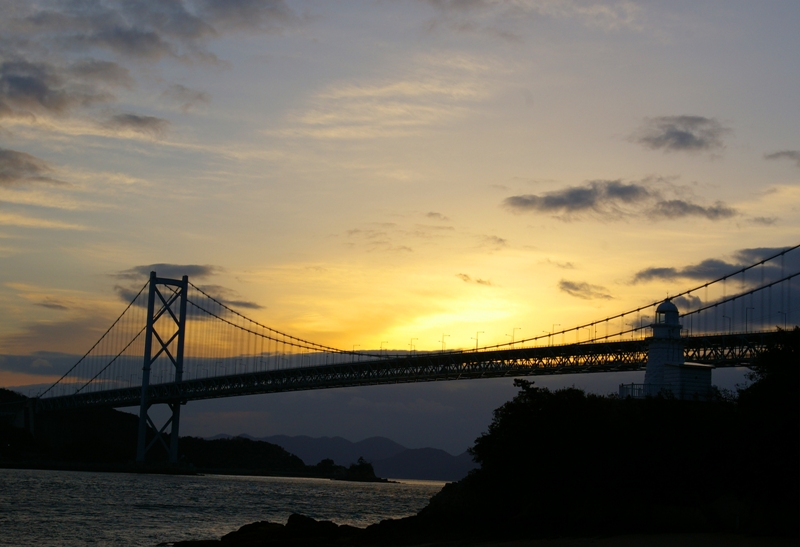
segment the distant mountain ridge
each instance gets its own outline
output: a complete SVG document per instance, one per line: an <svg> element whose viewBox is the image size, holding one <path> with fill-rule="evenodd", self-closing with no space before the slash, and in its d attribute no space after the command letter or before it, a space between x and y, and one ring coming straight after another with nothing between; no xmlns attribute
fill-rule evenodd
<svg viewBox="0 0 800 547"><path fill-rule="evenodd" d="M272 443L299 457L307 465L315 465L324 459L331 459L338 465L348 466L362 457L373 465L376 474L382 477L406 479L456 481L466 476L469 471L477 467L467 452L454 456L443 450L432 448L409 449L390 439L383 437L371 437L358 442L353 442L341 437L319 437L278 435L258 438L243 433L240 437ZM228 438L232 436L223 434L209 439Z"/></svg>

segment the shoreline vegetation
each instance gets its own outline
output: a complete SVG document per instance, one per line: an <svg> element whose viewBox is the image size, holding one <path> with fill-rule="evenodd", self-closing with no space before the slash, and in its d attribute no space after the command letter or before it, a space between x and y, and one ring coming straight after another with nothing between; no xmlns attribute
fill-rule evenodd
<svg viewBox="0 0 800 547"><path fill-rule="evenodd" d="M800 399L795 392L800 382L800 328L784 332L753 366L750 385L735 393L720 393L710 401L682 401L665 395L638 400L588 394L573 387L552 392L526 380L514 380L520 393L496 410L487 432L477 439L470 452L479 467L459 482L449 483L415 516L379 522L363 529L293 514L285 524L264 522L251 523L218 539L175 542L176 547L223 545L234 547L413 545L450 543L456 545L659 545L783 545L800 535ZM308 467L320 472L331 467L332 460L311 467L276 445L220 444L182 439L182 451L191 462L216 462L221 470L229 460L247 468L247 462L263 462L269 452L274 476ZM84 463L108 438L72 436L85 442L61 445L61 453ZM60 424L44 425L55 435ZM18 445L17 456L24 456L24 446ZM635 543L637 537L648 538L646 543ZM365 472L370 463L360 460ZM124 435L117 442L131 442Z"/></svg>
<svg viewBox="0 0 800 547"><path fill-rule="evenodd" d="M208 474L314 478L360 482L389 482L376 475L371 464L362 457L348 466L338 465L331 459L323 459L315 465L307 465L297 456L274 444L241 437L235 437L209 440L189 436L179 438L180 460L178 464L168 464L165 451L150 450L144 463L135 462L138 421L137 416L112 409L89 409L76 411L44 414L36 416L35 435L0 420L0 468L129 473L188 475ZM0 404L24 401L27 397L0 387ZM147 443L155 438L156 432L149 429Z"/></svg>

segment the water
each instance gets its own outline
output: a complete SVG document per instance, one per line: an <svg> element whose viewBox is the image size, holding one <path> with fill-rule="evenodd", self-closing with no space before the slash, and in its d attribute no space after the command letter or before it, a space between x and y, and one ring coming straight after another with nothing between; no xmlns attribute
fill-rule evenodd
<svg viewBox="0 0 800 547"><path fill-rule="evenodd" d="M113 546L152 547L160 543L191 539L215 539L248 523L263 520L285 523L290 513L299 513L315 518L363 527L387 518L399 518L416 513L444 485L439 481L404 481L400 483L356 483L319 479L221 476L176 476L0 469L0 546Z"/></svg>

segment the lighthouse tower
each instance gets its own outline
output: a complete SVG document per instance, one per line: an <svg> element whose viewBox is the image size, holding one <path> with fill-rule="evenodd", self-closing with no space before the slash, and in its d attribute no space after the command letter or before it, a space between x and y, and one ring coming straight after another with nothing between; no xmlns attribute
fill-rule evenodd
<svg viewBox="0 0 800 547"><path fill-rule="evenodd" d="M682 327L679 321L679 315L677 306L667 299L656 308L655 321L651 326L652 334L648 349L648 359L645 376L645 389L648 394L656 394L660 391L671 388L665 380L665 369L669 366L679 366L684 364L683 345L680 334Z"/></svg>
<svg viewBox="0 0 800 547"><path fill-rule="evenodd" d="M682 399L707 400L711 391L711 372L714 367L710 365L684 362L684 345L680 335L682 327L679 320L679 313L676 305L667 299L656 308L655 321L651 326L652 334L649 345L644 387L643 391L645 395L653 395L670 393L677 398Z"/></svg>

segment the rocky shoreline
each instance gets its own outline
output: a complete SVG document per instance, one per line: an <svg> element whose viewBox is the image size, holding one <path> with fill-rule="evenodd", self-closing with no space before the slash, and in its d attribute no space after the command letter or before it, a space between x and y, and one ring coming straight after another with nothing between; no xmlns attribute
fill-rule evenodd
<svg viewBox="0 0 800 547"><path fill-rule="evenodd" d="M218 539L192 540L162 544L158 547L326 547L411 546L434 545L488 547L717 547L794 547L796 538L755 536L726 533L639 534L604 536L549 537L532 539L494 538L488 535L438 531L422 522L416 516L395 520L390 519L364 528L336 524L330 521L320 521L298 514L292 514L285 525L266 521L251 523Z"/></svg>

